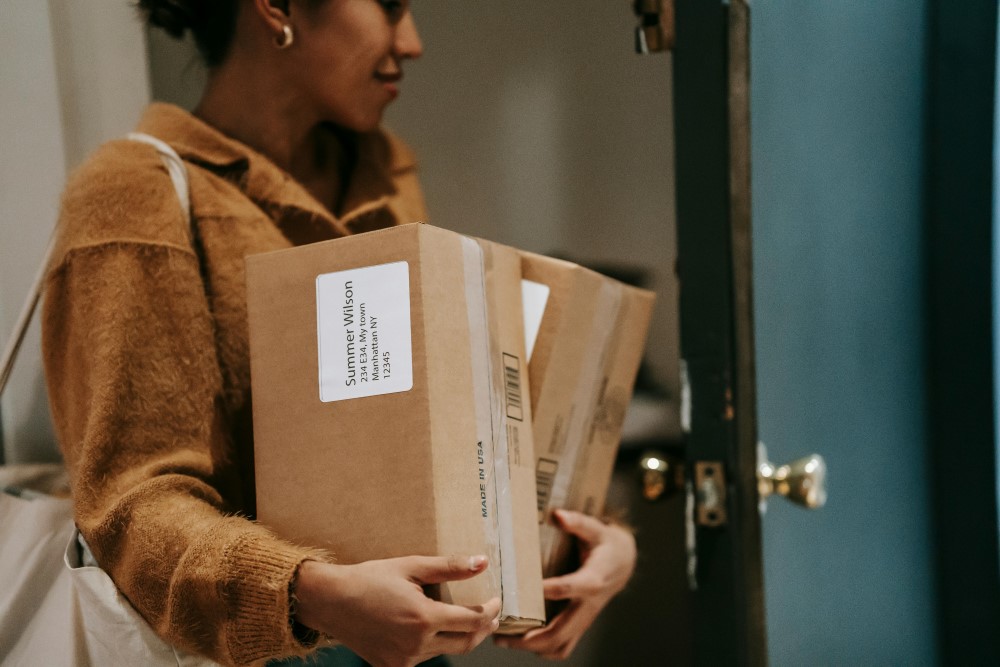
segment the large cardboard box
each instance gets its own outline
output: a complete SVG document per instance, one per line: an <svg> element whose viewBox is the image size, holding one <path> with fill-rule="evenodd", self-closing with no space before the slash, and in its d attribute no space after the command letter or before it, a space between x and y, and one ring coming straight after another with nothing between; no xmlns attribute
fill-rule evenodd
<svg viewBox="0 0 1000 667"><path fill-rule="evenodd" d="M442 585L439 597L458 604L480 604L495 596L503 597L500 632L515 633L542 625L544 616L535 497L534 462L520 298L521 262L516 250L417 223L247 258L247 281L254 420L257 510L259 520L292 541L327 549L342 563L409 555L485 554L491 558L488 571L470 580Z"/></svg>
<svg viewBox="0 0 1000 667"><path fill-rule="evenodd" d="M643 353L655 297L652 292L632 287L572 263L522 251L522 271L525 282L525 306L528 319L533 312L542 314L529 361L529 375L535 449L540 535L544 576L550 576L564 572L571 566L572 540L553 524L550 511L559 507L598 516L602 513L621 436L623 422Z"/></svg>

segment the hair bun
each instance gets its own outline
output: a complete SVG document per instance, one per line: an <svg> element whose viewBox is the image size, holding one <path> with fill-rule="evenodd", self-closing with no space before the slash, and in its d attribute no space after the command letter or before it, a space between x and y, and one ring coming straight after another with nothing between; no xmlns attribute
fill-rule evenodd
<svg viewBox="0 0 1000 667"><path fill-rule="evenodd" d="M185 31L193 28L196 20L196 13L192 6L200 0L139 0L138 5L146 17L147 22L163 29L176 38L182 37Z"/></svg>

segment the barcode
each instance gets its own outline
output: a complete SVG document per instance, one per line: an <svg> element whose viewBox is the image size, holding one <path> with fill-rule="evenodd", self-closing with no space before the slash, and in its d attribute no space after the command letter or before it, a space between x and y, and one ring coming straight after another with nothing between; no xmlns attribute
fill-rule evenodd
<svg viewBox="0 0 1000 667"><path fill-rule="evenodd" d="M536 478L538 510L540 515L546 511L558 467L558 462L550 459L539 458L536 468Z"/></svg>
<svg viewBox="0 0 1000 667"><path fill-rule="evenodd" d="M503 352L503 358L505 385L506 393L507 416L518 421L523 421L522 397L520 375L520 365L518 357Z"/></svg>

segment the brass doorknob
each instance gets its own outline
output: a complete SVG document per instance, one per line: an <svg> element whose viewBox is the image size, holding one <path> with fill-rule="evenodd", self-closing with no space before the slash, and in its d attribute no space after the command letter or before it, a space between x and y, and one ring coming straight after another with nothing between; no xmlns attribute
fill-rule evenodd
<svg viewBox="0 0 1000 667"><path fill-rule="evenodd" d="M822 456L813 454L777 468L768 459L765 448L761 444L758 468L758 488L763 510L767 498L774 494L778 494L808 509L817 509L825 505L827 497L826 486L826 465Z"/></svg>
<svg viewBox="0 0 1000 667"><path fill-rule="evenodd" d="M642 496L649 501L655 501L661 498L670 496L684 485L684 465L677 457L655 450L649 450L643 453L639 463L642 487Z"/></svg>

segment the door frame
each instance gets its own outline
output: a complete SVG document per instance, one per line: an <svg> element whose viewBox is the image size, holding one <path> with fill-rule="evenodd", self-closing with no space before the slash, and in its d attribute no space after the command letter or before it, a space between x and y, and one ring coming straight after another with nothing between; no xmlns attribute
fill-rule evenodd
<svg viewBox="0 0 1000 667"><path fill-rule="evenodd" d="M702 462L719 463L725 476L725 524L714 526L699 524L696 517L691 519L697 560L694 569L696 588L690 595L695 662L701 665L763 665L767 660L760 520L757 483L757 438L751 265L749 63L749 7L747 1L675 0L676 38L673 69L681 346L691 396L690 429L685 443L689 476ZM705 500L696 483L690 492L696 504Z"/></svg>

